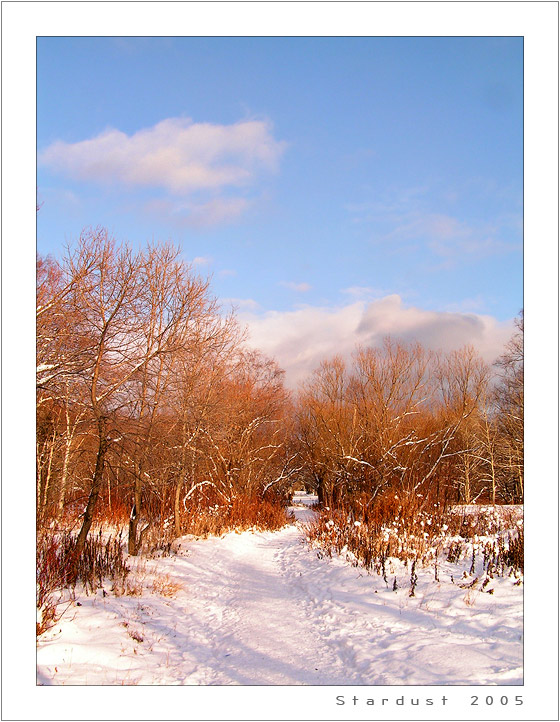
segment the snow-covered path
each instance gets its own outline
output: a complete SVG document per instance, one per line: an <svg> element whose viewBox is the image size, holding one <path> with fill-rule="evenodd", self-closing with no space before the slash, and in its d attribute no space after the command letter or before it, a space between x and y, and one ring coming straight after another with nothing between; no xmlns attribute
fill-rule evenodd
<svg viewBox="0 0 560 722"><path fill-rule="evenodd" d="M206 660L184 681L188 683L213 684L337 684L346 674L337 653L322 636L322 630L317 626L304 589L296 584L290 570L294 550L300 551L301 534L294 525L274 534L242 534L224 539L224 547L215 559L215 548L207 561L210 573L187 604L191 611L189 628L195 618L201 646L206 647ZM208 550L202 547L197 555L197 565ZM217 589L214 574L222 581Z"/></svg>
<svg viewBox="0 0 560 722"><path fill-rule="evenodd" d="M464 589L452 582L443 562L438 583L431 572L420 573L415 598L410 598L403 570L393 569L400 586L396 592L377 575L371 575L341 559L326 559L306 545L299 525L291 525L277 532L231 533L221 538L182 539L178 555L145 563L141 596L98 595L80 598L80 606L73 606L58 625L41 638L38 650L38 680L44 684L308 685L483 684L522 684L522 590L509 578L496 578L493 595ZM169 598L149 591L153 583L169 581L176 585L176 594ZM300 521L312 512L295 508Z"/></svg>

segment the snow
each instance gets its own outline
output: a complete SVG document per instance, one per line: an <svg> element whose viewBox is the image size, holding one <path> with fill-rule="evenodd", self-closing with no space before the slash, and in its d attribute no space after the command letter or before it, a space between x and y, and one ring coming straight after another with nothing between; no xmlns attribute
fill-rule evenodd
<svg viewBox="0 0 560 722"><path fill-rule="evenodd" d="M304 524L312 518L314 497L298 494L294 499L294 523L276 532L249 531L204 539L184 537L175 543L176 554L156 559L129 558L137 596L115 596L108 584L94 596L78 595L58 624L39 639L37 655L38 684L48 685L436 685L522 685L522 584L512 577L494 577L492 595L476 586L468 589L470 559L458 564L441 561L436 582L433 567L416 570L418 577L414 598L409 596L411 570L396 560L388 561L387 585L381 575L369 574L343 557L328 558L305 543ZM397 577L398 589L393 591L393 578Z"/></svg>

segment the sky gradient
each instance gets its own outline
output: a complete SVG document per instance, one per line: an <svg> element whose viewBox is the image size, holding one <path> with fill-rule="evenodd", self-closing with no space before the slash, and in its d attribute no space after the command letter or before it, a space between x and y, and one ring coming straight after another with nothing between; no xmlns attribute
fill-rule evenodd
<svg viewBox="0 0 560 722"><path fill-rule="evenodd" d="M234 303L254 343L277 358L295 384L326 355L349 352L357 343L374 343L387 333L446 349L473 342L489 362L498 355L523 304L523 39L518 37L218 38L39 38L37 56L38 252L57 254L87 226L105 226L117 239L141 245L154 239L173 240L202 275L212 275L212 289L226 307Z"/></svg>

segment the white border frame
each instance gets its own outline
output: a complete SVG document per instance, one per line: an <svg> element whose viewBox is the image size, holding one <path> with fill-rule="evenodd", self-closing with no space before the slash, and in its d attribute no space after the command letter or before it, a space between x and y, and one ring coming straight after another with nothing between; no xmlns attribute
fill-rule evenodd
<svg viewBox="0 0 560 722"><path fill-rule="evenodd" d="M383 709L384 720L413 718L437 720L490 719L557 720L558 636L557 576L558 464L557 382L558 320L558 3L548 2L2 2L2 184L3 458L3 601L3 684L2 719L64 720L82 719L299 720L370 719L380 713L379 707L336 707L335 695L449 697L446 707ZM524 36L525 57L525 299L526 349L526 543L529 562L526 574L525 653L525 683L523 687L217 687L54 688L35 686L34 583L27 573L29 559L34 560L34 519L24 519L25 509L34 509L34 302L35 234L35 43L37 35L177 35L177 30L188 35L375 35L475 35ZM470 694L523 695L523 707L470 708Z"/></svg>

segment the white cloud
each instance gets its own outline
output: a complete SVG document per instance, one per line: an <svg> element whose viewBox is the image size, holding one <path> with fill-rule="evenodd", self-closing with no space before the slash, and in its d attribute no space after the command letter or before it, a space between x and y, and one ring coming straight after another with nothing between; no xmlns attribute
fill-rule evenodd
<svg viewBox="0 0 560 722"><path fill-rule="evenodd" d="M487 362L494 361L513 332L513 322L500 323L491 316L453 312L438 312L403 306L400 296L391 295L368 303L360 301L341 307L306 307L294 311L257 314L248 308L239 314L240 320L248 325L251 344L274 357L286 372L286 383L294 387L311 373L323 359L339 354L349 357L357 345L377 345L388 335L408 342L417 340L430 349L448 351L471 343Z"/></svg>
<svg viewBox="0 0 560 722"><path fill-rule="evenodd" d="M309 291L313 287L309 284L304 282L299 283L290 281L282 281L277 284L297 292L305 292Z"/></svg>
<svg viewBox="0 0 560 722"><path fill-rule="evenodd" d="M121 183L127 186L159 187L181 197L198 191L218 190L234 186L247 186L260 171L274 171L286 144L273 138L271 125L268 121L250 120L228 125L205 123L194 123L188 118L170 118L130 135L116 129L109 129L94 138L74 143L54 142L39 155L39 162L74 179L104 183Z"/></svg>
<svg viewBox="0 0 560 722"><path fill-rule="evenodd" d="M459 302L447 304L445 310L452 312L483 312L487 305L486 301L483 296L479 294L479 295L469 298L464 299Z"/></svg>
<svg viewBox="0 0 560 722"><path fill-rule="evenodd" d="M192 260L192 264L201 266L208 265L214 260L210 257L206 257L198 256Z"/></svg>

